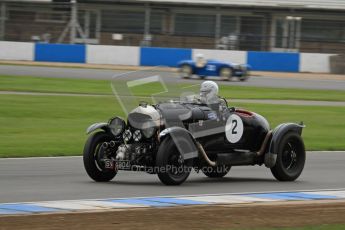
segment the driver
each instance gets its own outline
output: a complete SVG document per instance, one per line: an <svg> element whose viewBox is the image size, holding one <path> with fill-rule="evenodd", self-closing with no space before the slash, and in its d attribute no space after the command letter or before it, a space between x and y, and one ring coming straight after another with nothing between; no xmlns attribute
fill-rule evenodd
<svg viewBox="0 0 345 230"><path fill-rule="evenodd" d="M208 105L213 104L217 104L219 103L219 99L218 95L219 89L218 84L213 81L205 81L201 84L200 91L200 99L201 103L208 104Z"/></svg>

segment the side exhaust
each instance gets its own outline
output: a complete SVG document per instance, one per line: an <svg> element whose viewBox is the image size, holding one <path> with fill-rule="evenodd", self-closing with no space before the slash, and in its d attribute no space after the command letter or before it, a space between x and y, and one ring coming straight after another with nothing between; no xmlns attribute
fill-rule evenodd
<svg viewBox="0 0 345 230"><path fill-rule="evenodd" d="M217 154L217 161L214 161L210 160L202 145L198 142L196 142L197 148L199 152L207 163L210 166L214 167L218 165L251 165L255 164L255 161L257 157L262 156L265 152L265 150L269 141L272 136L272 131L269 131L266 135L264 140L258 152L230 153Z"/></svg>

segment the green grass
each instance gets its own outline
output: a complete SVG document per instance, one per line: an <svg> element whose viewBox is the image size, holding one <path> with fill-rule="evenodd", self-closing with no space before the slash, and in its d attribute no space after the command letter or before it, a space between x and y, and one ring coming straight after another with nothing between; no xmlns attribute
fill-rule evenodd
<svg viewBox="0 0 345 230"><path fill-rule="evenodd" d="M112 94L110 86L110 81L104 80L72 79L50 78L30 77L0 76L0 90L17 91L48 92L71 93L102 94ZM310 100L333 101L345 101L345 91L310 90L302 89L294 89L259 87L246 87L223 85L220 88L221 95L226 98L241 99L277 99L282 100L286 99L297 100ZM162 87L158 84L151 84L149 87L145 85L141 87L136 87L135 91L139 92L144 95L146 95L152 92L160 92ZM184 87L189 86L186 84L180 85Z"/></svg>
<svg viewBox="0 0 345 230"><path fill-rule="evenodd" d="M102 121L106 121L111 117L115 115L123 115L122 111L114 97L53 96L0 95L0 157L39 156L80 155L86 138L85 130L91 123ZM342 119L345 113L345 107L294 106L284 105L248 104L234 104L234 106L239 106L248 108L264 115L271 122L272 128L279 123L288 121L297 122L303 120L307 126L303 134L307 150L345 150L345 142L341 141L345 134L345 124Z"/></svg>

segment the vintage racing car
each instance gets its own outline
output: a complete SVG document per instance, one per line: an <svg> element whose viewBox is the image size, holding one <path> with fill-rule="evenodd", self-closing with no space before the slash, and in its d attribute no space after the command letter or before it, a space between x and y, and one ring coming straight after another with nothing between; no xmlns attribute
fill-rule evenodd
<svg viewBox="0 0 345 230"><path fill-rule="evenodd" d="M265 118L256 113L239 108L229 107L225 99L218 97L218 85L210 80L202 83L199 95L192 97L188 96L178 101L168 101L151 105L143 102L129 113L126 120L116 116L104 123L96 123L87 128L87 134L91 134L85 144L83 156L84 165L88 175L95 181L109 181L113 179L119 170L136 170L158 175L161 182L167 185L179 185L186 180L192 169L203 173L210 178L217 178L225 176L232 166L253 165L264 165L270 169L276 179L283 181L293 181L299 177L304 167L306 156L304 144L301 135L304 123L282 123L272 130Z"/></svg>
<svg viewBox="0 0 345 230"><path fill-rule="evenodd" d="M200 54L196 56L196 60L185 60L178 62L178 66L181 77L185 78L189 78L195 75L199 76L200 78L204 78L208 76L215 76L219 77L223 80L228 80L237 79L241 81L246 81L249 76L250 66L245 64L237 64L229 62L225 62L217 60L206 60L203 55Z"/></svg>

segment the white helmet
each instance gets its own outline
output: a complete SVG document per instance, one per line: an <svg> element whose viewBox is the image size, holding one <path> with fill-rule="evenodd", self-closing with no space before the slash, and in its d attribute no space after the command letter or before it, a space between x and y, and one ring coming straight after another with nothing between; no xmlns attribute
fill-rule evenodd
<svg viewBox="0 0 345 230"><path fill-rule="evenodd" d="M218 102L218 94L219 88L217 84L213 81L205 81L201 84L200 93L200 99L202 103L209 104L213 104Z"/></svg>

